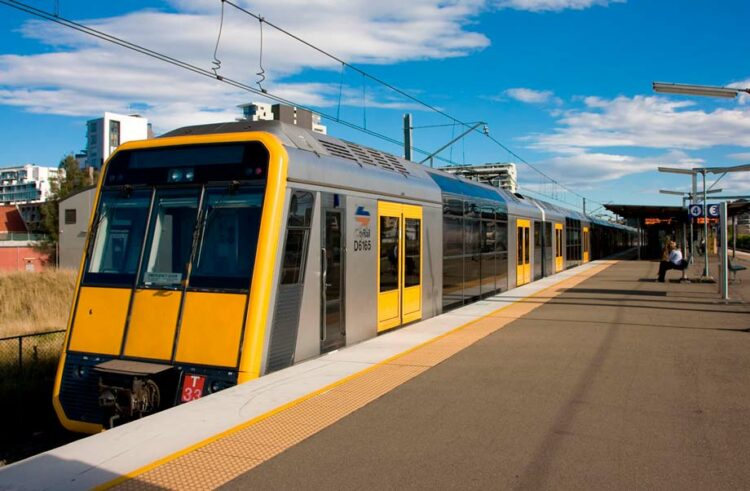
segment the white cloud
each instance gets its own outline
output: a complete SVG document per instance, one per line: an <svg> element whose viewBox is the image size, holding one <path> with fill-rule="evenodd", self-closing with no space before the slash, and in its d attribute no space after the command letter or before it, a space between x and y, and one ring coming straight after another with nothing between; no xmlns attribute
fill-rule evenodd
<svg viewBox="0 0 750 491"><path fill-rule="evenodd" d="M733 153L728 155L728 158L735 160L742 161L750 161L750 152L741 152L737 153Z"/></svg>
<svg viewBox="0 0 750 491"><path fill-rule="evenodd" d="M560 11L568 9L581 10L596 6L607 6L613 3L623 3L627 0L498 0L497 5L501 8L507 8L519 10L525 10L534 12L547 11Z"/></svg>
<svg viewBox="0 0 750 491"><path fill-rule="evenodd" d="M561 104L562 100L557 97L555 97L553 92L549 90L537 90L526 88L512 88L504 91L503 94L511 98L525 103L536 104L543 104L548 103Z"/></svg>
<svg viewBox="0 0 750 491"><path fill-rule="evenodd" d="M554 152L569 148L640 147L666 149L699 149L722 145L750 146L750 110L739 107L727 109L721 108L709 112L695 108L692 101L676 101L661 97L646 96L608 98L588 97L584 99L585 109L568 111L563 114L555 131L550 134L532 136L533 147Z"/></svg>
<svg viewBox="0 0 750 491"><path fill-rule="evenodd" d="M538 164L539 168L552 176L564 176L564 182L568 185L583 188L587 188L596 183L617 179L632 174L655 171L658 166L676 167L689 169L704 164L703 160L691 157L685 152L675 150L652 156L640 157L619 153L594 152L581 149L567 149L567 151Z"/></svg>
<svg viewBox="0 0 750 491"><path fill-rule="evenodd" d="M48 46L53 52L21 56L10 54L0 55L0 104L22 107L33 112L80 116L95 116L106 110L127 112L131 104L137 104L159 131L185 124L232 120L238 113L233 106L261 98L252 94L56 25L40 21L29 21L22 26L22 34ZM438 0L419 0L405 4L394 0L338 2L333 0L291 1L261 0L239 4L352 63L395 63L408 60L439 59L466 55L489 45L487 37L466 27L473 17L486 7L484 0L445 2ZM88 25L206 69L210 69L219 26L219 2L211 0L173 0L177 13L143 10L123 16L82 21ZM263 58L267 79L264 85L269 91L300 104L327 107L338 105L339 86L338 77L339 64L266 26L263 30ZM259 22L227 5L218 56L222 63L218 74L255 86L259 69ZM361 105L361 77L345 70L341 104ZM368 88L367 107L411 108L407 101ZM289 83L289 77L306 69L321 69L329 72L328 82Z"/></svg>

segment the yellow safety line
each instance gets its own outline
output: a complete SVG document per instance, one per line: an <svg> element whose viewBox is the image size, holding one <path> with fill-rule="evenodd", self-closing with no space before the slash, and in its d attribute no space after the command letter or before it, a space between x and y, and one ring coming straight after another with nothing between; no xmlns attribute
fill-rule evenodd
<svg viewBox="0 0 750 491"><path fill-rule="evenodd" d="M616 263L618 261L606 261L601 265L579 273L523 298L519 299L465 323L444 333L388 358L360 371L264 413L234 427L230 428L128 473L96 487L94 489L98 490L109 489L125 482L198 449L238 432L323 393L327 392L352 380L359 378L368 373L385 365L469 327L481 321L494 316L504 310L533 298L543 295L562 284L583 276L587 278L599 273ZM532 306L532 311L554 297L550 297L544 301ZM460 351L473 344L473 342L459 350Z"/></svg>

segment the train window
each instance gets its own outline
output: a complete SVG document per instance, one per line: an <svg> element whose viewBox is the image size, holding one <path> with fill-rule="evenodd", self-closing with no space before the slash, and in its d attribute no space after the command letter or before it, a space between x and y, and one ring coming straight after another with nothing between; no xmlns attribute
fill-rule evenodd
<svg viewBox="0 0 750 491"><path fill-rule="evenodd" d="M304 259L307 253L309 232L312 216L314 197L312 193L297 191L291 195L288 226L283 259L281 278L281 284L297 284L304 280Z"/></svg>
<svg viewBox="0 0 750 491"><path fill-rule="evenodd" d="M524 227L517 227L517 265L524 265Z"/></svg>
<svg viewBox="0 0 750 491"><path fill-rule="evenodd" d="M392 291L398 288L399 238L399 225L400 217L380 216L380 230L379 245L380 257L379 261L380 265L380 292Z"/></svg>
<svg viewBox="0 0 750 491"><path fill-rule="evenodd" d="M443 225L443 305L445 309L461 304L463 299L463 219L445 215Z"/></svg>
<svg viewBox="0 0 750 491"><path fill-rule="evenodd" d="M84 280L85 283L121 285L131 285L137 268L143 241L151 198L151 191L142 190L125 192L117 191L106 191L102 193L97 220L93 227L94 236L88 266Z"/></svg>
<svg viewBox="0 0 750 491"><path fill-rule="evenodd" d="M306 246L308 231L305 229L289 229L287 233L282 270L281 284L297 284L301 281L303 274L303 261L306 250Z"/></svg>
<svg viewBox="0 0 750 491"><path fill-rule="evenodd" d="M314 199L312 193L306 192L301 192L297 191L292 194L290 201L290 205L288 223L288 227L310 227L312 219L312 215Z"/></svg>
<svg viewBox="0 0 750 491"><path fill-rule="evenodd" d="M508 227L506 222L497 222L496 239L496 252L502 252L507 254L508 250Z"/></svg>
<svg viewBox="0 0 750 491"><path fill-rule="evenodd" d="M203 219L200 242L194 261L189 284L191 288L207 288L245 290L249 288L256 252L264 193L261 187L247 187L235 189L225 186L207 189L204 201Z"/></svg>
<svg viewBox="0 0 750 491"><path fill-rule="evenodd" d="M184 190L163 190L157 191L146 248L146 254L140 283L145 286L175 288L182 284L190 258L197 216L200 189L195 188Z"/></svg>
<svg viewBox="0 0 750 491"><path fill-rule="evenodd" d="M415 286L420 284L421 260L421 220L406 218L405 221L405 273L404 286L407 287Z"/></svg>

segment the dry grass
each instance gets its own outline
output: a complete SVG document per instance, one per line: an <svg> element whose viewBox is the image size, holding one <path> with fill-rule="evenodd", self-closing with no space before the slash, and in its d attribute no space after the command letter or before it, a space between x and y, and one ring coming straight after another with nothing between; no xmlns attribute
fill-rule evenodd
<svg viewBox="0 0 750 491"><path fill-rule="evenodd" d="M24 272L0 273L0 337L10 336L62 329L66 327L67 321L75 286L76 274L74 270L50 270L42 272Z"/></svg>

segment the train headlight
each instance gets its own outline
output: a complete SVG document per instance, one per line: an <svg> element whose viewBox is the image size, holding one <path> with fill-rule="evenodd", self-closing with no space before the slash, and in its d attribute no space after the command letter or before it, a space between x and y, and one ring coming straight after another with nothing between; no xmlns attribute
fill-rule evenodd
<svg viewBox="0 0 750 491"><path fill-rule="evenodd" d="M179 182L183 180L183 174L182 170L178 169L171 169L169 173L169 182Z"/></svg>
<svg viewBox="0 0 750 491"><path fill-rule="evenodd" d="M83 378L86 376L87 372L87 370L85 366L79 365L76 369L76 374L79 378Z"/></svg>
<svg viewBox="0 0 750 491"><path fill-rule="evenodd" d="M184 180L188 182L192 182L194 178L194 170L192 169L186 169L184 173Z"/></svg>

